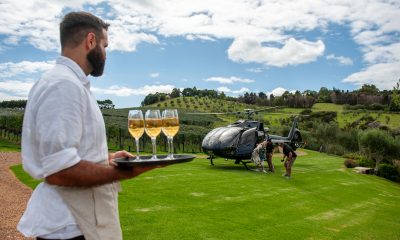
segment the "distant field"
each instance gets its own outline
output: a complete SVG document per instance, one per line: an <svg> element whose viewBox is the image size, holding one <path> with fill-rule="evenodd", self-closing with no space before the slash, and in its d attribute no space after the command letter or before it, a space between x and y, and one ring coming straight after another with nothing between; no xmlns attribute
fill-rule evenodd
<svg viewBox="0 0 400 240"><path fill-rule="evenodd" d="M380 111L362 111L358 110L350 111L344 110L342 105L339 105L331 103L315 103L312 109L314 111L334 111L338 113L338 119L339 127L343 127L347 124L351 123L358 120L364 116L369 115L381 123L393 129L400 128L400 113L391 113Z"/></svg>
<svg viewBox="0 0 400 240"><path fill-rule="evenodd" d="M308 155L299 157L293 167L293 179L287 180L281 176L283 170L279 155L274 158L277 172L273 174L266 174L245 170L242 165L235 165L233 161L215 160L212 167L206 159L196 159L192 162L174 165L146 173L134 179L122 182L122 191L119 198L119 207L124 239L277 239L400 239L399 203L400 197L400 185L372 175L361 175L343 167L343 158L307 151Z"/></svg>

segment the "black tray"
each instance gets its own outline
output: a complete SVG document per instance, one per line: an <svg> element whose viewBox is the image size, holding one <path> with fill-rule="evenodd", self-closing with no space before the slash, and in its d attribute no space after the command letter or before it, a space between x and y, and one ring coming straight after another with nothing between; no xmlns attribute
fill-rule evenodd
<svg viewBox="0 0 400 240"><path fill-rule="evenodd" d="M149 159L153 156L140 156L141 160L136 160L135 161L136 157L128 158L118 158L114 159L114 162L120 167L129 167L140 166L161 165L167 165L179 163L192 161L196 156L197 155L183 154L174 154L174 158L172 159L164 159L168 156L166 155L157 155L158 160L151 160Z"/></svg>

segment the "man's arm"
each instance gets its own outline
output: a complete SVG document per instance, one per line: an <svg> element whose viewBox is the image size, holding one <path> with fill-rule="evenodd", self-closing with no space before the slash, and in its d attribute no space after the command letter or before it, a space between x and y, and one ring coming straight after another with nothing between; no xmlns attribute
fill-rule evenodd
<svg viewBox="0 0 400 240"><path fill-rule="evenodd" d="M162 166L157 165L144 167L136 166L133 168L126 169L118 168L114 166L99 164L84 160L81 160L80 162L73 166L63 170L46 177L45 181L49 184L53 185L73 187L87 187L105 184L108 183L119 180L127 179L135 177L145 172ZM128 152L118 152L110 156L109 162L112 158L118 157L127 156Z"/></svg>

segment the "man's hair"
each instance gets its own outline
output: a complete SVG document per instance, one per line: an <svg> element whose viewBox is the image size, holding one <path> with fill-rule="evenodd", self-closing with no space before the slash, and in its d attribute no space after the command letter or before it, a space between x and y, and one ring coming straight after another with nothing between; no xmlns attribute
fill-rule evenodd
<svg viewBox="0 0 400 240"><path fill-rule="evenodd" d="M81 43L85 38L89 32L95 33L97 42L104 37L102 31L103 29L108 30L109 24L104 22L104 21L90 13L81 11L82 12L71 12L65 15L60 25L60 40L62 49L67 46L70 47L75 47Z"/></svg>

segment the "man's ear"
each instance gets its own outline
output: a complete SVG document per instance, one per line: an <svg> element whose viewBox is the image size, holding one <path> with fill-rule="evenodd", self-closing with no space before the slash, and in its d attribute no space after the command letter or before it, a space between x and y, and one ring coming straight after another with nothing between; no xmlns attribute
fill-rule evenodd
<svg viewBox="0 0 400 240"><path fill-rule="evenodd" d="M96 36L93 32L89 32L86 37L86 46L87 50L91 50L95 48L97 44L96 40Z"/></svg>

